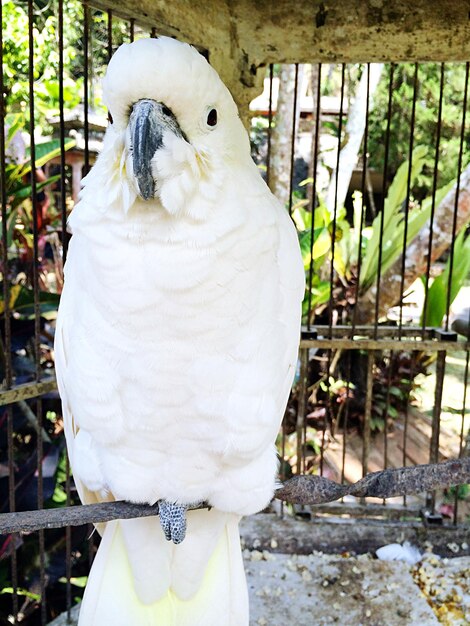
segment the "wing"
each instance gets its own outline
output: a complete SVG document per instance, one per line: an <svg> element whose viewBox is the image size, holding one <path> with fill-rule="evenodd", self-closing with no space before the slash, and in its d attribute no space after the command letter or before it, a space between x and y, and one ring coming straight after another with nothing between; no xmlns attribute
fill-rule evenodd
<svg viewBox="0 0 470 626"><path fill-rule="evenodd" d="M86 486L74 469L78 462L82 465L87 463L86 459L76 460L74 441L81 430L75 422L66 381L70 355L70 339L74 329L74 299L77 295L66 282L62 293L56 326L54 346L55 358L55 369L57 382L62 404L62 410L64 426L64 431L67 443L67 449L71 468L74 475L74 482L81 500L83 504L91 504L104 501L114 501L112 494L92 490ZM103 529L102 524L96 526L101 533Z"/></svg>

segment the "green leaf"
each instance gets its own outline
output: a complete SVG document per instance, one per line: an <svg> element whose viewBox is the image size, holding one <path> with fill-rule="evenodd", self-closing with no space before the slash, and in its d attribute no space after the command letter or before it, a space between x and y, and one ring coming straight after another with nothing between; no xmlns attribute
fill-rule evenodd
<svg viewBox="0 0 470 626"><path fill-rule="evenodd" d="M33 593L25 589L19 588L14 590L13 587L4 587L0 592L0 594L11 594L16 593L17 595L26 597L35 601L39 602L41 598L40 594Z"/></svg>
<svg viewBox="0 0 470 626"><path fill-rule="evenodd" d="M14 197L11 203L11 207L15 207L22 203L25 199L31 198L32 192L32 186L29 184L15 189ZM44 188L61 179L61 174L49 178L45 181L39 182L36 185L36 192L40 192Z"/></svg>
<svg viewBox="0 0 470 626"><path fill-rule="evenodd" d="M457 295L470 273L470 236L465 237L466 229L462 228L454 243L453 264L452 278L450 281L450 256L447 262L444 271L434 279L429 289L426 310L422 313L421 324L424 320L425 326L438 327L442 326L443 320L446 313L449 287L450 287L450 305L454 301Z"/></svg>
<svg viewBox="0 0 470 626"><path fill-rule="evenodd" d="M382 274L392 265L399 256L403 247L404 225L404 214L402 210L402 206L406 199L409 174L413 183L423 167L427 150L425 146L418 146L413 150L411 172L409 173L409 161L404 162L399 168L390 187L384 204L383 217L383 232L382 265L381 270ZM367 244L366 253L362 261L360 284L363 291L371 287L377 275L380 243L380 234L382 217L380 212L374 220L372 226L372 234ZM408 244L420 230L420 224L424 224L430 213L430 207L426 206L419 211L419 216L413 217L414 210L410 212L409 219L414 220L412 231L407 237Z"/></svg>
<svg viewBox="0 0 470 626"><path fill-rule="evenodd" d="M16 299L14 309L22 318L33 319L34 317L34 293L32 289L22 286L19 294ZM42 291L39 294L39 307L41 315L57 311L61 295Z"/></svg>
<svg viewBox="0 0 470 626"><path fill-rule="evenodd" d="M316 237L313 244L312 253L313 259L319 258L323 256L330 250L331 246L331 237L328 228L323 228L320 232L318 237Z"/></svg>
<svg viewBox="0 0 470 626"><path fill-rule="evenodd" d="M24 117L22 113L15 113L6 115L5 120L5 125L8 130L6 139L6 143L5 147L7 148L13 138L20 129L24 127Z"/></svg>
<svg viewBox="0 0 470 626"><path fill-rule="evenodd" d="M35 167L37 168L41 167L52 159L61 154L60 139L55 139L44 143L36 145L35 156ZM23 176L31 171L31 162L29 159L23 166L21 172L21 176ZM64 143L64 148L66 151L75 146L76 142L72 139L66 139ZM29 154L29 150L27 150L27 154Z"/></svg>
<svg viewBox="0 0 470 626"><path fill-rule="evenodd" d="M88 576L84 576L80 577L71 577L70 580L71 584L77 587L81 588L85 588L86 584L87 584ZM59 582L63 583L67 583L67 581L66 577L61 577L60 579L59 577Z"/></svg>
<svg viewBox="0 0 470 626"><path fill-rule="evenodd" d="M310 230L312 221L312 212L305 210L301 204L297 203L294 207L292 213L292 217L295 223L298 230L301 231Z"/></svg>

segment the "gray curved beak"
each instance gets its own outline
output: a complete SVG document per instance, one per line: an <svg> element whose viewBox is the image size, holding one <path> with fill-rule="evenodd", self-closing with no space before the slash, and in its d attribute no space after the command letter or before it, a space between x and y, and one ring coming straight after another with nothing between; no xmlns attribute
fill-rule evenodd
<svg viewBox="0 0 470 626"><path fill-rule="evenodd" d="M130 134L131 138L133 170L141 197L145 200L149 200L155 196L155 181L152 173L151 162L156 152L163 144L163 133L168 130L180 137L185 138L173 113L163 104L151 99L143 99L138 101L133 105L129 120Z"/></svg>

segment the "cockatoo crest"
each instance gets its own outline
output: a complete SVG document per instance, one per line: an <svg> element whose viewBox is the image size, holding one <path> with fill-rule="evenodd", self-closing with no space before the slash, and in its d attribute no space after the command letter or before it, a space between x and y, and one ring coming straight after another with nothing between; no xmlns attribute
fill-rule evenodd
<svg viewBox="0 0 470 626"><path fill-rule="evenodd" d="M239 118L237 108L230 93L206 59L191 46L166 37L156 39L145 39L120 47L111 60L103 84L103 99L109 110L111 123L107 131L102 154L93 172L97 190L102 189L109 205L110 195L126 212L137 206L144 210L155 209L155 202L145 203L147 199L157 200L170 215L179 216L185 215L197 221L205 220L211 212L217 209L219 192L224 182L224 173L246 163L250 158L248 137ZM153 115L155 120L142 131L142 123L132 118ZM159 134L154 146L141 143L147 141L144 134ZM142 164L142 159L136 152L147 150L148 163ZM138 166L142 165L144 171L139 182Z"/></svg>

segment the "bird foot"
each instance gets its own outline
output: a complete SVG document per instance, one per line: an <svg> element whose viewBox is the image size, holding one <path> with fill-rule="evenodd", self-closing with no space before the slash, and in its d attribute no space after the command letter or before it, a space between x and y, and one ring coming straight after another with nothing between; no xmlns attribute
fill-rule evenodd
<svg viewBox="0 0 470 626"><path fill-rule="evenodd" d="M161 500L159 503L159 511L160 523L166 539L169 541L173 541L174 544L179 544L184 540L186 532L186 512L188 507L185 505L180 505Z"/></svg>

